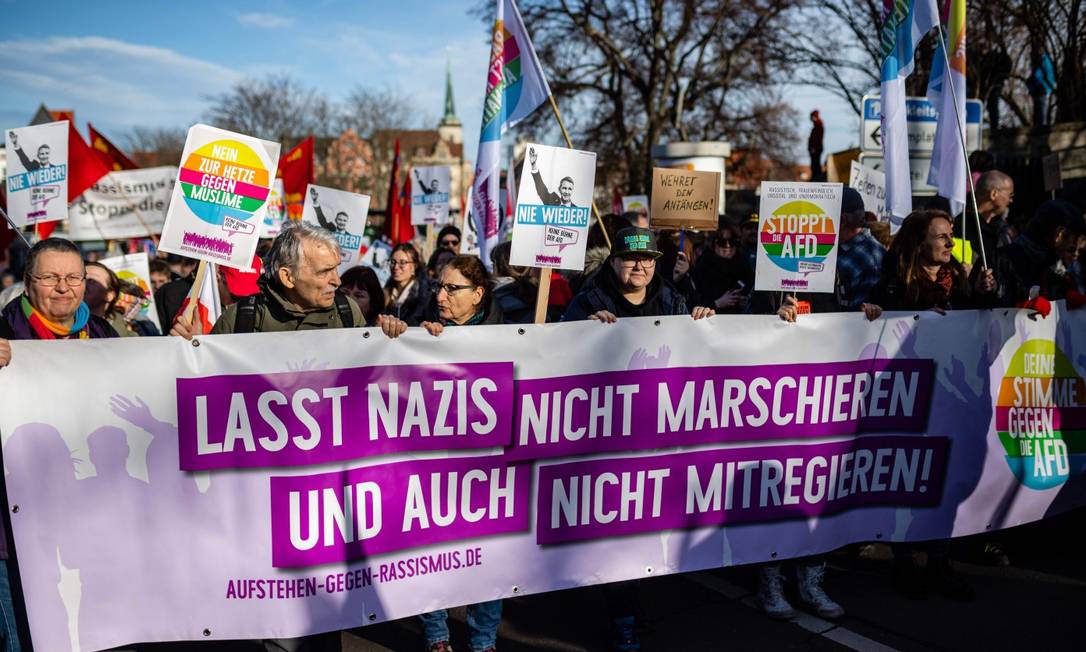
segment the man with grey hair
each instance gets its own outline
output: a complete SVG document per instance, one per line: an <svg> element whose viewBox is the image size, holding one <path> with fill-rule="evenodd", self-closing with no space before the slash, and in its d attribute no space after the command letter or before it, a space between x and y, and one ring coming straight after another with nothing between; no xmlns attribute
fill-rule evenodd
<svg viewBox="0 0 1086 652"><path fill-rule="evenodd" d="M977 233L976 224L971 213L972 209L968 205L963 217L967 216L968 221L965 225L966 237L972 247L974 260L961 261L966 264L980 260L980 246L983 245L989 267L995 269L998 256L998 249L1012 242L1018 234L1008 219L1010 206L1014 198L1014 181L1009 175L997 170L991 170L978 177L975 187L977 210L980 217L980 233ZM955 231L955 237L961 237L961 219L959 219Z"/></svg>
<svg viewBox="0 0 1086 652"><path fill-rule="evenodd" d="M212 329L212 334L258 332L271 332L377 326L391 339L406 331L407 323L388 315L380 315L375 324L366 324L362 312L355 302L339 290L340 280L337 269L340 263L340 248L335 235L322 228L302 222L295 222L285 228L274 241L269 252L262 277L258 282L260 292L227 307ZM191 339L193 332L191 323L178 319L169 333Z"/></svg>

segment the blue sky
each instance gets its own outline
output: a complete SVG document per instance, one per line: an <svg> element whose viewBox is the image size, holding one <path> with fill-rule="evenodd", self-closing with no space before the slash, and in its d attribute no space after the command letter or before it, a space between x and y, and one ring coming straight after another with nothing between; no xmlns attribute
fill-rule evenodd
<svg viewBox="0 0 1086 652"><path fill-rule="evenodd" d="M467 13L475 0L344 0L211 2L206 0L125 2L102 0L52 3L0 0L0 10L6 19L0 50L0 127L26 124L40 101L52 108L74 108L80 131L88 120L117 142L133 126L186 126L198 121L208 106L207 96L220 93L246 78L284 70L339 101L355 85L397 88L411 97L421 113L439 119L443 108L445 59L451 62L457 111L464 124L466 149L471 157L477 141L488 54L488 37L482 22ZM857 120L845 104L820 91L798 87L785 92L802 117L800 132L806 137L808 111L820 107L827 124L826 152L842 149L858 140Z"/></svg>

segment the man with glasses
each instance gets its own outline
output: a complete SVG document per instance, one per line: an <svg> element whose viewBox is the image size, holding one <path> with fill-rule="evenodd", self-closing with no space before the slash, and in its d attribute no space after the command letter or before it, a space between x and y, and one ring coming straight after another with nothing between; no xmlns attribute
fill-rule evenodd
<svg viewBox="0 0 1086 652"><path fill-rule="evenodd" d="M442 228L439 232L437 240L440 248L447 249L455 253L459 254L461 241L461 232L459 228L450 223Z"/></svg>
<svg viewBox="0 0 1086 652"><path fill-rule="evenodd" d="M117 333L105 320L92 315L84 299L86 272L80 250L70 241L60 238L48 238L33 245L28 254L24 278L25 294L8 304L0 315L0 367L10 361L10 347L7 340L94 339L98 338L117 337Z"/></svg>

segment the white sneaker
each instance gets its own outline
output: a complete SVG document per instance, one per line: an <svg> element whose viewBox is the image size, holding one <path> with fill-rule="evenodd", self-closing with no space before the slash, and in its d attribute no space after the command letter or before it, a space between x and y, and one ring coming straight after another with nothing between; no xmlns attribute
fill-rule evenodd
<svg viewBox="0 0 1086 652"><path fill-rule="evenodd" d="M820 617L830 619L841 618L845 612L843 608L829 597L821 587L825 568L825 562L812 565L801 565L796 568L798 596L800 600L805 606L813 611Z"/></svg>
<svg viewBox="0 0 1086 652"><path fill-rule="evenodd" d="M796 616L795 610L784 595L784 578L779 565L764 565L759 570L759 579L757 596L759 604L765 613L772 618L779 619L790 619Z"/></svg>

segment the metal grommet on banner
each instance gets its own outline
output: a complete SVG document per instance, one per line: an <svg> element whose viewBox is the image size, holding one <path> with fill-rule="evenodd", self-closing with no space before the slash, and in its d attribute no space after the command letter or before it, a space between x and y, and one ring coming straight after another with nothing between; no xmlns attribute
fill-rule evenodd
<svg viewBox="0 0 1086 652"><path fill-rule="evenodd" d="M13 504L12 511L14 513L18 513L20 509L19 506L20 505L15 504L14 506Z"/></svg>
<svg viewBox="0 0 1086 652"><path fill-rule="evenodd" d="M368 330L363 332L363 338L369 339L368 338L370 337L370 333Z"/></svg>
<svg viewBox="0 0 1086 652"><path fill-rule="evenodd" d="M661 325L661 321L659 320L655 320L654 323L655 326L659 326Z"/></svg>
<svg viewBox="0 0 1086 652"><path fill-rule="evenodd" d="M519 593L519 586L514 585L512 588L512 593L517 594Z"/></svg>
<svg viewBox="0 0 1086 652"><path fill-rule="evenodd" d="M913 318L915 320L913 321L918 321L920 319L920 315L919 314L915 314Z"/></svg>
<svg viewBox="0 0 1086 652"><path fill-rule="evenodd" d="M771 552L771 558L776 558L778 553L776 552Z"/></svg>
<svg viewBox="0 0 1086 652"><path fill-rule="evenodd" d="M209 628L205 628L202 633L203 633L203 636L208 637L212 636L211 635L211 631Z"/></svg>
<svg viewBox="0 0 1086 652"><path fill-rule="evenodd" d="M377 617L376 613L372 612L368 615L369 620L374 622L377 618Z"/></svg>
<svg viewBox="0 0 1086 652"><path fill-rule="evenodd" d="M653 573L653 569L651 566L647 566L645 570L646 574L652 575L651 574Z"/></svg>
<svg viewBox="0 0 1086 652"><path fill-rule="evenodd" d="M198 339L194 338L190 341L193 347L198 347L200 346L200 342Z"/></svg>
<svg viewBox="0 0 1086 652"><path fill-rule="evenodd" d="M992 524L990 523L989 522L986 526L986 529L990 530L992 528Z"/></svg>
<svg viewBox="0 0 1086 652"><path fill-rule="evenodd" d="M524 335L526 331L525 330L524 328L518 328L518 334L520 335Z"/></svg>
<svg viewBox="0 0 1086 652"><path fill-rule="evenodd" d="M884 536L883 535L881 532L877 532L875 535L876 539L880 539Z"/></svg>

